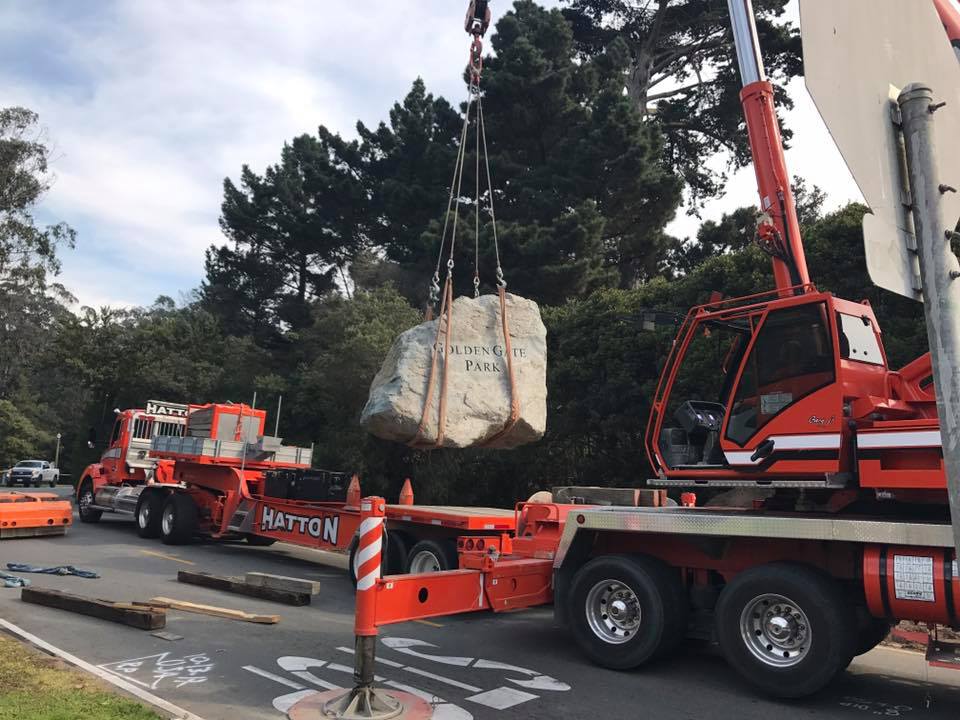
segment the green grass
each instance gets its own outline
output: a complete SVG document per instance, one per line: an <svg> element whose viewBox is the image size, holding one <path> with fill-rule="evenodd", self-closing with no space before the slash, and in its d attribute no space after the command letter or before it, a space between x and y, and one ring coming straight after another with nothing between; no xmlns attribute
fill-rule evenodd
<svg viewBox="0 0 960 720"><path fill-rule="evenodd" d="M111 692L106 684L86 674L76 670L59 660L42 654L0 633L0 720L162 720L160 716L140 704Z"/></svg>

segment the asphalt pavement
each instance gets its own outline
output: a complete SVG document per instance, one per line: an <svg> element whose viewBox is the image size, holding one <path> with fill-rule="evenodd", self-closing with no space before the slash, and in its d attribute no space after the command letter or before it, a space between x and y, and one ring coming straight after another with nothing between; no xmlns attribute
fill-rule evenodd
<svg viewBox="0 0 960 720"><path fill-rule="evenodd" d="M162 596L282 616L278 625L259 625L169 610L166 630L184 638L171 642L133 628L19 601L19 589L0 589L0 616L51 644L209 720L283 717L282 710L309 692L351 685L353 594L342 556L279 544L257 549L241 543L203 543L174 547L137 537L130 518L106 515L98 525L74 524L64 537L0 541L0 570L9 562L55 565L71 564L100 573L101 579L26 574L37 585L110 600L142 600ZM435 703L437 720L549 718L756 719L903 717L954 720L960 711L960 672L927 668L920 654L882 647L856 660L838 681L814 698L789 703L766 700L740 681L710 645L691 643L671 658L642 670L620 673L592 666L579 652L567 634L554 625L550 607L505 614L474 614L396 625L382 631L378 651L378 683L423 695ZM320 580L321 590L309 607L292 607L178 583L175 574L180 568L231 576L256 571Z"/></svg>

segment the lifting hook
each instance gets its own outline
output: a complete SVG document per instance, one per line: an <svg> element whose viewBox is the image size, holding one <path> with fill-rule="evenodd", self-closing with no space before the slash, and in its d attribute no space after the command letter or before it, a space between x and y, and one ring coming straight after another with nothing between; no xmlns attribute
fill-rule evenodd
<svg viewBox="0 0 960 720"><path fill-rule="evenodd" d="M491 19L491 12L489 8L489 0L471 0L468 7L465 22L465 31L469 34L473 35L478 38L484 36L489 26Z"/></svg>

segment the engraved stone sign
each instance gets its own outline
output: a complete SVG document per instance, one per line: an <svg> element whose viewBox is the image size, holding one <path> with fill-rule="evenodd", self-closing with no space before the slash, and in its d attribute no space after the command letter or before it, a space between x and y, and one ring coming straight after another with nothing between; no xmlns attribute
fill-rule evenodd
<svg viewBox="0 0 960 720"><path fill-rule="evenodd" d="M445 354L443 335L439 338L435 388L421 440L431 444L437 439L441 380L443 373L447 374L447 403L443 447L462 448L483 445L496 448L513 448L539 439L546 429L546 332L536 302L507 293L507 313L510 332L512 363L520 409L519 419L509 431L499 436L511 416L511 392L498 295L484 295L478 298L460 297L453 304L449 354ZM371 385L369 398L361 416L361 424L377 437L403 442L413 440L423 417L434 344L437 340L437 325L444 319L435 319L411 328L398 337Z"/></svg>

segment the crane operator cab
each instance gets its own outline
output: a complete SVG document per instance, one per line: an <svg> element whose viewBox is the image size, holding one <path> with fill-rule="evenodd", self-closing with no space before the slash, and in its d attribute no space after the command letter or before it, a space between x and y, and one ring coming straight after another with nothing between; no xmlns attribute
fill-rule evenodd
<svg viewBox="0 0 960 720"><path fill-rule="evenodd" d="M647 430L647 451L658 476L654 484L731 486L755 483L770 485L777 474L792 482L809 481L823 487L842 485L848 464L841 456L845 430L843 383L837 380L845 371L861 373L875 386L887 372L874 316L870 307L812 291L790 297L753 297L694 308L684 320L661 375Z"/></svg>

